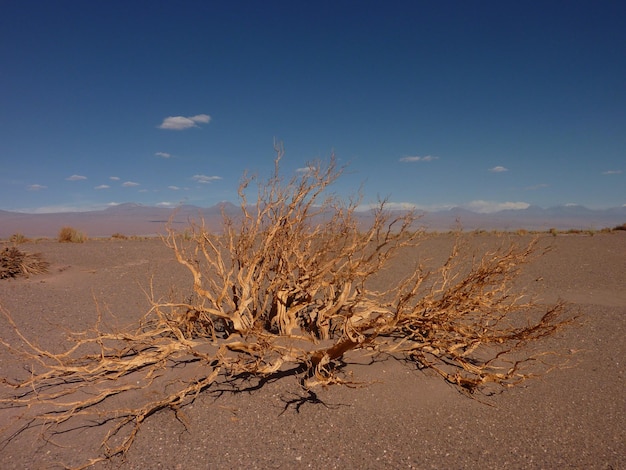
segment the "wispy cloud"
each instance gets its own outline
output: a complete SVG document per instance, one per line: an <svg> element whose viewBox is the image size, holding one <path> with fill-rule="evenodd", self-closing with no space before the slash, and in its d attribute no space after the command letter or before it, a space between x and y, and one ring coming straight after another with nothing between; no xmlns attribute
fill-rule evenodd
<svg viewBox="0 0 626 470"><path fill-rule="evenodd" d="M478 213L490 213L505 210L522 210L528 208L530 204L523 202L499 202L479 200L475 200L465 204L461 205L461 207Z"/></svg>
<svg viewBox="0 0 626 470"><path fill-rule="evenodd" d="M163 201L156 204L156 206L160 207L171 208L175 207L178 205L175 203L167 201Z"/></svg>
<svg viewBox="0 0 626 470"><path fill-rule="evenodd" d="M605 171L601 174L605 175L609 175L620 174L622 173L622 170L607 170L609 171Z"/></svg>
<svg viewBox="0 0 626 470"><path fill-rule="evenodd" d="M154 155L158 157L164 158L166 159L171 158L171 154L164 152L156 152Z"/></svg>
<svg viewBox="0 0 626 470"><path fill-rule="evenodd" d="M416 204L415 204L408 202L386 202L385 205L385 209L390 210L416 210L417 208ZM377 207L381 207L378 205L374 206Z"/></svg>
<svg viewBox="0 0 626 470"><path fill-rule="evenodd" d="M29 212L37 214L57 213L76 212L80 211L80 209L73 206L55 205L57 206L43 206L35 208L29 211Z"/></svg>
<svg viewBox="0 0 626 470"><path fill-rule="evenodd" d="M110 187L109 185L103 184L101 185L95 186L94 189L99 190L105 189L109 189Z"/></svg>
<svg viewBox="0 0 626 470"><path fill-rule="evenodd" d="M415 211L420 212L430 212L448 210L457 205L453 204L439 204L425 205L408 202L395 202L387 201L385 204L385 210ZM369 204L362 204L357 207L356 211L366 211L376 209L380 207L380 203L373 203Z"/></svg>
<svg viewBox="0 0 626 470"><path fill-rule="evenodd" d="M501 166L496 166L494 167L489 169L490 172L497 173L505 172L509 171L508 168Z"/></svg>
<svg viewBox="0 0 626 470"><path fill-rule="evenodd" d="M88 178L85 176L74 174L70 176L66 178L64 178L68 181L74 181L85 180Z"/></svg>
<svg viewBox="0 0 626 470"><path fill-rule="evenodd" d="M405 162L409 163L412 162L429 162L437 159L440 157L429 155L425 155L427 156L406 156L399 159L400 162Z"/></svg>
<svg viewBox="0 0 626 470"><path fill-rule="evenodd" d="M199 174L201 175L195 175L191 178L195 181L202 184L207 184L217 180L221 180L223 178L219 176L209 176L203 175Z"/></svg>
<svg viewBox="0 0 626 470"><path fill-rule="evenodd" d="M408 211L417 209L417 205L413 203L407 202L389 202L389 201L385 203L385 209L393 211L394 210L406 210ZM380 207L380 203L373 203L369 204L361 204L355 209L359 212L367 211L376 209Z"/></svg>
<svg viewBox="0 0 626 470"><path fill-rule="evenodd" d="M120 177L114 176L110 176L109 179L115 181L119 181L120 179Z"/></svg>
<svg viewBox="0 0 626 470"><path fill-rule="evenodd" d="M140 184L136 182L131 181L127 181L121 184L123 185L121 186L126 187L132 187L139 186Z"/></svg>
<svg viewBox="0 0 626 470"><path fill-rule="evenodd" d="M109 206L105 204L82 204L80 205L60 205L42 206L25 210L24 212L35 214L65 213L72 212L84 212L88 211L101 210Z"/></svg>
<svg viewBox="0 0 626 470"><path fill-rule="evenodd" d="M188 117L180 116L171 116L164 119L162 123L158 126L160 129L175 130L182 130L195 127L198 127L198 123L202 123L206 124L210 122L211 118L208 114L200 114L193 116Z"/></svg>
<svg viewBox="0 0 626 470"><path fill-rule="evenodd" d="M168 189L176 191L180 190L180 187L172 185L167 187L169 188Z"/></svg>
<svg viewBox="0 0 626 470"><path fill-rule="evenodd" d="M308 166L306 167L301 167L296 169L296 172L299 173L310 173L316 171L317 168L314 166Z"/></svg>
<svg viewBox="0 0 626 470"><path fill-rule="evenodd" d="M45 189L47 189L47 186L42 185L38 184L34 184L27 186L27 190L32 191L37 191Z"/></svg>

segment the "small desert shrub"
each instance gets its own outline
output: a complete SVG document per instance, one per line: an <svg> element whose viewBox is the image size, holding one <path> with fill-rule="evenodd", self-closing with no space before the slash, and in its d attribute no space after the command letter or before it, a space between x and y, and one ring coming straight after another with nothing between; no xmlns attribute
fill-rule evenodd
<svg viewBox="0 0 626 470"><path fill-rule="evenodd" d="M626 223L619 225L614 227L613 230L618 231L622 231L626 230Z"/></svg>
<svg viewBox="0 0 626 470"><path fill-rule="evenodd" d="M16 247L5 247L0 253L0 279L23 276L28 277L32 275L44 273L48 272L49 263L43 260L41 254L37 253L27 253L20 250Z"/></svg>
<svg viewBox="0 0 626 470"><path fill-rule="evenodd" d="M112 240L113 239L118 239L125 240L129 237L121 233L115 233L111 235Z"/></svg>
<svg viewBox="0 0 626 470"><path fill-rule="evenodd" d="M538 306L511 286L521 266L532 258L537 240L524 247L513 245L473 258L458 241L441 267L428 269L418 263L403 279L373 288L385 279L376 276L393 267L392 260L408 248L415 248L428 235L412 229L415 216L411 213L393 217L385 209L384 200L371 214L365 227L355 213L361 200L341 201L328 190L342 172L333 157L328 164L310 163L308 171L285 181L278 170L283 150L278 146L274 172L266 182L259 182L255 204L248 204L248 189L255 179L245 176L239 188L240 212L238 216L223 215L223 228L215 234L201 222L192 222L182 235L170 229L165 241L180 264L188 268L193 295L165 300L153 297L153 306L135 329L105 331L99 318L94 329L74 335L75 345L60 355L41 350L21 334L8 314L4 314L24 343L22 355L36 366L25 380L14 384L14 396L3 401L10 406L23 407L26 417L50 426L78 417L93 417L110 427L104 440L104 458L127 452L144 420L165 407L177 411L220 380L236 384L241 378L263 382L291 375L306 389L333 384L358 385L342 371L344 354L363 349L369 354L406 359L418 368L429 368L468 395L485 388L514 386L543 369L548 354L544 351L524 352L524 346L551 335L568 322L563 304ZM133 406L101 408L110 398L134 390ZM33 410L42 402L48 406L37 415ZM175 373L184 369L184 379Z"/></svg>
<svg viewBox="0 0 626 470"><path fill-rule="evenodd" d="M30 241L27 237L20 233L15 233L9 237L9 242L14 244L15 245L22 244Z"/></svg>
<svg viewBox="0 0 626 470"><path fill-rule="evenodd" d="M58 235L58 241L64 243L81 243L85 242L87 238L85 234L72 227L65 226L61 228Z"/></svg>

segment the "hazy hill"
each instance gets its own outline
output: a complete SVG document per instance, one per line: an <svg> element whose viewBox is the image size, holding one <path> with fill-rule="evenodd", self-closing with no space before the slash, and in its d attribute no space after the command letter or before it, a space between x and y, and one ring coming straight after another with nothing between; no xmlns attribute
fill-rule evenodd
<svg viewBox="0 0 626 470"><path fill-rule="evenodd" d="M28 237L55 237L62 226L71 226L84 232L90 237L109 236L117 232L127 235L155 235L165 233L168 221L177 229L184 229L190 219L198 221L202 218L210 229L218 231L221 226L222 211L231 216L236 216L241 209L230 203L223 203L207 208L188 205L184 205L176 209L148 206L131 203L126 203L97 211L35 214L5 211L0 210L0 238L7 238L15 233L20 233ZM618 226L626 222L626 207L617 207L604 210L594 210L581 206L562 206L547 208L531 206L522 210L506 210L485 214L458 208L442 211L422 213L416 225L430 230L445 231L456 228L467 230L514 230L521 229L545 231L553 227L560 230L575 229L587 230ZM370 216L368 212L358 213L365 224Z"/></svg>

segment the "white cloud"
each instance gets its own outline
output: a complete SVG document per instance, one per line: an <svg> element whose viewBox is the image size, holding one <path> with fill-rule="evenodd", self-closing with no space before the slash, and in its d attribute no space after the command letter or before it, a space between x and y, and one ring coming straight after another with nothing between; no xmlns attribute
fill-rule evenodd
<svg viewBox="0 0 626 470"><path fill-rule="evenodd" d="M296 171L296 172L301 173L308 173L316 171L317 168L313 166L308 166L306 167L297 168Z"/></svg>
<svg viewBox="0 0 626 470"><path fill-rule="evenodd" d="M38 191L43 189L47 189L47 186L42 185L38 184L34 184L27 186L27 190L32 191Z"/></svg>
<svg viewBox="0 0 626 470"><path fill-rule="evenodd" d="M106 208L106 205L98 204L87 204L83 205L60 205L42 206L34 208L29 209L22 212L26 212L36 214L65 213L70 212L84 212L88 211L101 210Z"/></svg>
<svg viewBox="0 0 626 470"><path fill-rule="evenodd" d="M622 172L622 170L607 170L609 171L605 171L601 174L606 175L621 174Z"/></svg>
<svg viewBox="0 0 626 470"><path fill-rule="evenodd" d="M167 187L169 188L168 189L176 191L180 190L180 187L172 185Z"/></svg>
<svg viewBox="0 0 626 470"><path fill-rule="evenodd" d="M391 202L387 201L385 204L385 210L393 211L396 210L404 210L408 211L413 210L417 210L420 208L416 204L408 202ZM356 207L356 211L360 212L372 210L376 209L380 207L380 203L372 203L370 204L362 204Z"/></svg>
<svg viewBox="0 0 626 470"><path fill-rule="evenodd" d="M73 181L86 180L87 178L87 177L80 175L75 174L66 178L67 181Z"/></svg>
<svg viewBox="0 0 626 470"><path fill-rule="evenodd" d="M475 200L461 206L466 209L479 213L490 213L499 211L504 210L520 210L528 208L530 204L523 202L499 202L479 200Z"/></svg>
<svg viewBox="0 0 626 470"><path fill-rule="evenodd" d="M93 188L97 190L108 189L110 188L110 186L105 184L101 184L103 185L96 186Z"/></svg>
<svg viewBox="0 0 626 470"><path fill-rule="evenodd" d="M192 179L199 183L203 184L207 184L212 182L213 181L220 180L223 178L219 176L193 175Z"/></svg>
<svg viewBox="0 0 626 470"><path fill-rule="evenodd" d="M119 181L120 179L121 178L116 176L113 176L109 177L109 179L115 181Z"/></svg>
<svg viewBox="0 0 626 470"><path fill-rule="evenodd" d="M425 156L406 156L399 159L400 162L418 162L420 161L425 162L429 162L437 159L440 157L429 155Z"/></svg>
<svg viewBox="0 0 626 470"><path fill-rule="evenodd" d="M209 115L205 114L198 114L200 115L191 116L193 117L189 118L195 122L205 123L209 123L211 119L211 118Z"/></svg>
<svg viewBox="0 0 626 470"><path fill-rule="evenodd" d="M385 205L385 209L390 210L414 210L418 208L415 204L407 202L386 202ZM374 207L380 207L378 206L380 205L376 206Z"/></svg>
<svg viewBox="0 0 626 470"><path fill-rule="evenodd" d="M167 159L170 158L171 158L171 154L164 152L157 152L153 155L163 158Z"/></svg>
<svg viewBox="0 0 626 470"><path fill-rule="evenodd" d="M140 184L136 182L131 181L127 181L121 184L123 185L121 186L126 187L130 187L139 186Z"/></svg>
<svg viewBox="0 0 626 470"><path fill-rule="evenodd" d="M180 116L171 116L164 119L162 123L158 126L160 129L175 130L182 130L194 127L198 127L197 123L209 123L211 119L210 115L204 114L200 114L193 116L188 117Z"/></svg>
<svg viewBox="0 0 626 470"><path fill-rule="evenodd" d="M496 166L494 167L489 169L490 172L497 173L509 171L508 169L502 166Z"/></svg>
<svg viewBox="0 0 626 470"><path fill-rule="evenodd" d="M411 202L395 202L387 201L385 204L385 210L412 210L417 212L418 214L422 212L432 212L449 210L459 205L452 203L442 203L423 205L425 204L418 204ZM360 204L356 210L360 212L375 209L380 207L380 203L372 203L370 204Z"/></svg>
<svg viewBox="0 0 626 470"><path fill-rule="evenodd" d="M165 202L160 202L156 204L156 206L161 207L169 208L176 207L177 204L172 202L164 201Z"/></svg>
<svg viewBox="0 0 626 470"><path fill-rule="evenodd" d="M57 205L55 206L43 206L35 208L30 211L31 213L40 214L58 213L75 212L79 212L83 210L90 210L88 209L81 209L80 207L70 206Z"/></svg>

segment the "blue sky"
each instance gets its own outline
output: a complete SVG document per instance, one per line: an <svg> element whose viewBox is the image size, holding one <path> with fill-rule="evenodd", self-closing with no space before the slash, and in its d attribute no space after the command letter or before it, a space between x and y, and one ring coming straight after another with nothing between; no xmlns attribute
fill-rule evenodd
<svg viewBox="0 0 626 470"><path fill-rule="evenodd" d="M170 206L184 203L207 206L226 200L236 202L236 188L244 170L264 175L273 168L273 139L285 142L284 174L288 177L314 159L327 159L332 151L348 169L335 188L340 195L351 195L362 186L364 205L386 197L393 206L439 209L460 206L484 212L498 209L579 204L596 209L626 205L626 2L617 1L322 1L310 2L288 1L38 1L2 1L0 24L0 209L39 212L98 209L125 202Z"/></svg>

